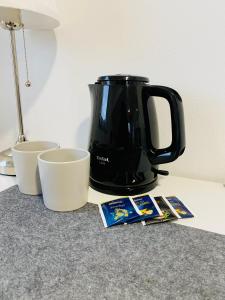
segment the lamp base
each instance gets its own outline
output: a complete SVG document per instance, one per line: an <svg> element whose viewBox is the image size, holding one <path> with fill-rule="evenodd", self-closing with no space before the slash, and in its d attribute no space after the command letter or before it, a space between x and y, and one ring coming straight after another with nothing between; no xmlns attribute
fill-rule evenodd
<svg viewBox="0 0 225 300"><path fill-rule="evenodd" d="M15 176L15 170L12 156L11 149L8 149L0 153L0 174L5 175L11 176Z"/></svg>

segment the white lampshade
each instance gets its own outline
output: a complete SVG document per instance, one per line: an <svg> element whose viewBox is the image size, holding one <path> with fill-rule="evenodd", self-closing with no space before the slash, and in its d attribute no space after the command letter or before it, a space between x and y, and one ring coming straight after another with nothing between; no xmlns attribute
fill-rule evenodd
<svg viewBox="0 0 225 300"><path fill-rule="evenodd" d="M53 29L59 25L58 16L57 17L56 6L53 0L0 0L0 21L16 21L19 17L24 26L24 28L29 29Z"/></svg>

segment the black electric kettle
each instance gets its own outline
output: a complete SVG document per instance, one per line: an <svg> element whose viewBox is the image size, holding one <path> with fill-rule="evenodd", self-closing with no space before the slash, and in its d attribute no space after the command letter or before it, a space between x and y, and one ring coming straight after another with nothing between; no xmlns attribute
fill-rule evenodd
<svg viewBox="0 0 225 300"><path fill-rule="evenodd" d="M185 138L184 121L182 99L176 91L167 87L149 85L149 79L144 77L125 75L100 76L96 83L89 85L93 108L92 115L92 127L91 131L89 149L91 156L90 185L96 190L107 194L126 195L132 195L146 192L154 188L157 183L157 174L167 175L168 171L162 171L158 170L158 165L171 162L177 159L184 152L185 146ZM172 140L171 145L162 149L158 148L159 143L157 119L156 112L152 96L164 97L169 103L171 114Z"/></svg>

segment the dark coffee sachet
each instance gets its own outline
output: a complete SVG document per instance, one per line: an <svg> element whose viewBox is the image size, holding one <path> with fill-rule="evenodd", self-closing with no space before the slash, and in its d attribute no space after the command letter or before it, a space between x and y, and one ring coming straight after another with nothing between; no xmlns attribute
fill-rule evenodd
<svg viewBox="0 0 225 300"><path fill-rule="evenodd" d="M159 216L152 219L148 219L142 222L143 226L148 225L159 223L176 220L178 219L176 212L165 197L159 196L154 198L159 207L162 212L162 216Z"/></svg>

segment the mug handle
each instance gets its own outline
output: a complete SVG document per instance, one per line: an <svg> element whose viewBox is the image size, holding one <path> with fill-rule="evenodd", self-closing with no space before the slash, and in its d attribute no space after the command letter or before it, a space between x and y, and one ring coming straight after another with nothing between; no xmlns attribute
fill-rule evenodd
<svg viewBox="0 0 225 300"><path fill-rule="evenodd" d="M171 162L177 159L181 155L182 155L185 149L185 133L184 120L183 107L182 100L179 94L174 90L168 87L162 86L157 86L153 85L149 86L143 87L143 99L145 102L145 106L144 112L145 116L145 120L149 120L148 115L147 103L150 97L153 96L165 98L168 102L170 107L171 118L172 136L172 140L171 145L165 148L159 149L154 148L154 146L150 142L151 148L148 153L152 164L162 164ZM148 132L149 137L151 140L151 136L150 127L147 123L146 129Z"/></svg>

